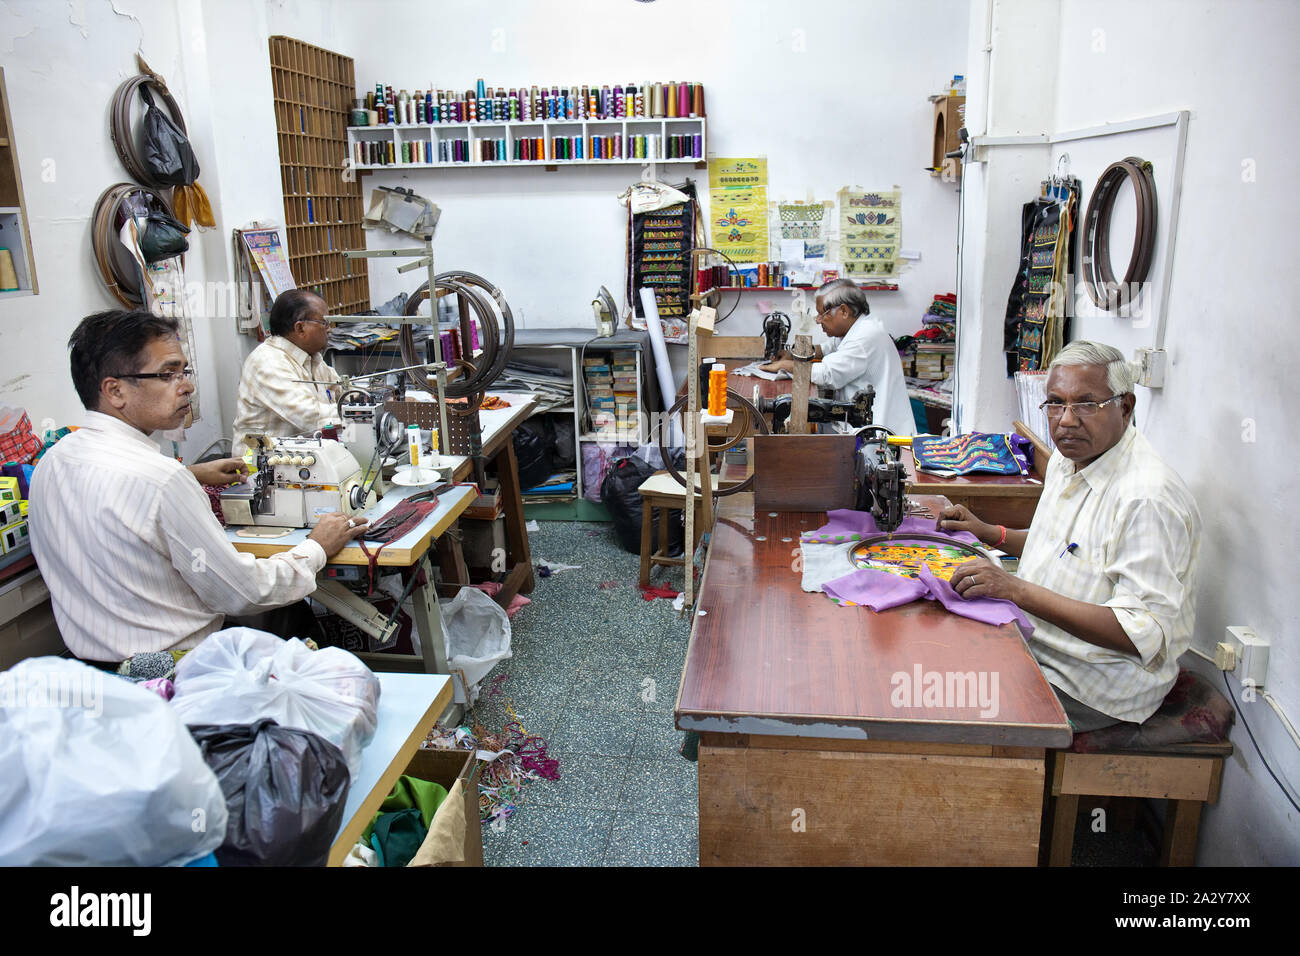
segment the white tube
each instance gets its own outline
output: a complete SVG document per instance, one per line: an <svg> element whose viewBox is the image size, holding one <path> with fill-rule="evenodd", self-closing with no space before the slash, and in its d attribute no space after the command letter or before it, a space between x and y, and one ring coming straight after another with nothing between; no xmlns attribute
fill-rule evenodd
<svg viewBox="0 0 1300 956"><path fill-rule="evenodd" d="M670 363L653 289L641 287L640 295L655 360L662 405L665 412L671 408L675 391ZM681 447L683 443L683 434L678 423L674 421L669 424L671 437L668 443L671 447Z"/></svg>

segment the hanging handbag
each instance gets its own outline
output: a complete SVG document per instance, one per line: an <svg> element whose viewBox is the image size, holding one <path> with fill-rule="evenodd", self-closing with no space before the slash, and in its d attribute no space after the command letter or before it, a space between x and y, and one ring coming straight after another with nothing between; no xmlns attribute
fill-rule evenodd
<svg viewBox="0 0 1300 956"><path fill-rule="evenodd" d="M183 224L164 210L152 207L147 216L140 242L141 251L147 263L153 263L185 253L189 247L187 236L190 230Z"/></svg>

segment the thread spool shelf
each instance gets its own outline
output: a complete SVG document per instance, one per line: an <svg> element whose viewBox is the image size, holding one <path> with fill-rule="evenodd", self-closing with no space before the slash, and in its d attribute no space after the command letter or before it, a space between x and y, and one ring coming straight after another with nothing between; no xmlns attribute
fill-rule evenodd
<svg viewBox="0 0 1300 956"><path fill-rule="evenodd" d="M705 168L708 152L706 117L632 117L615 119L561 120L418 124L387 124L347 127L347 159L355 170L426 169L496 167L538 167L553 169L563 165L598 165L693 164L698 168ZM665 155L634 157L593 158L589 154L592 136L621 136L626 153L626 137L640 135L660 136L660 153L667 153L667 136L697 134L701 137L700 155L669 157ZM498 140L505 139L506 159L481 161L401 162L402 143L428 143L430 155L437 155L439 142L464 140L469 142L469 154L474 155L474 143L480 140ZM393 143L397 159L392 163L357 163L357 142ZM558 158L553 155L554 138L581 136L585 155L580 158ZM545 140L545 156L530 159L513 159L514 143L526 138Z"/></svg>

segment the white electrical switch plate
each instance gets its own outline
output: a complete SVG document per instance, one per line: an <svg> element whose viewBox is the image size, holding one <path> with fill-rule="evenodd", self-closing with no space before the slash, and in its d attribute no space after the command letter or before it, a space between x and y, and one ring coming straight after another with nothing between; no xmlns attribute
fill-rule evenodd
<svg viewBox="0 0 1300 956"><path fill-rule="evenodd" d="M1166 359L1167 353L1163 350L1141 348L1134 352L1134 361L1140 368L1138 384L1151 388L1162 388L1165 383Z"/></svg>
<svg viewBox="0 0 1300 956"><path fill-rule="evenodd" d="M1257 689L1265 686L1270 643L1255 633L1251 628L1244 626L1229 626L1226 630L1225 642L1232 646L1236 664L1233 673L1242 684L1249 680Z"/></svg>

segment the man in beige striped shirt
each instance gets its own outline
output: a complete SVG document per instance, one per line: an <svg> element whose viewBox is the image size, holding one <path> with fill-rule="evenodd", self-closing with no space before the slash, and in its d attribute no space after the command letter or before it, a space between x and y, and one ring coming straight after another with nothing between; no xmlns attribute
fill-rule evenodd
<svg viewBox="0 0 1300 956"><path fill-rule="evenodd" d="M29 524L33 551L51 596L56 619L65 644L79 659L114 662L140 652L191 648L222 626L225 615L251 614L297 602L316 589L316 575L330 557L366 529L366 522L339 514L325 515L303 544L265 560L237 552L216 519L201 484L229 484L243 463L233 459L188 468L161 453L151 433L176 427L185 419L193 387L174 321L143 311L92 314L81 322L70 338L72 378L87 413L84 425L59 441L39 462L31 483Z"/></svg>
<svg viewBox="0 0 1300 956"><path fill-rule="evenodd" d="M1048 462L1042 496L1027 532L986 524L961 506L945 509L937 525L943 530L969 530L985 543L1020 557L1018 576L972 562L957 569L950 582L961 596L1011 599L1030 616L1035 630L1028 643L1078 733L1121 722L1142 722L1157 710L1178 676L1178 658L1191 646L1202 519L1189 489L1133 425L1135 368L1110 346L1080 341L1065 347L1050 365L1044 406L1057 450Z"/></svg>
<svg viewBox="0 0 1300 956"><path fill-rule="evenodd" d="M252 351L242 366L233 427L233 455L242 456L246 447L245 436L261 434L276 437L311 435L321 428L337 423L338 375L320 356L328 344L329 324L325 317L327 305L320 297L306 290L294 289L282 293L273 304L269 321L271 336Z"/></svg>

